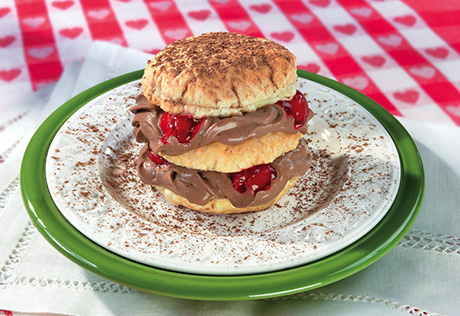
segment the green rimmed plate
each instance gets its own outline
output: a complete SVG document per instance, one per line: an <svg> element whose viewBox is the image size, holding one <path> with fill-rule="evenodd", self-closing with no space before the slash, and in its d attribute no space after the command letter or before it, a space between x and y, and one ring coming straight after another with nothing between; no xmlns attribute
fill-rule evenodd
<svg viewBox="0 0 460 316"><path fill-rule="evenodd" d="M400 123L373 101L352 89L333 81L314 74L299 71L299 76L318 83L350 98L367 110L378 120L394 141L400 157L401 171L400 187L393 204L379 224L363 237L346 248L330 256L312 263L281 271L240 276L206 276L175 272L150 267L124 258L102 248L85 237L64 218L50 196L45 177L45 166L48 149L58 130L73 113L92 99L120 85L139 79L143 71L137 71L105 82L86 91L67 102L45 121L33 137L27 149L21 171L21 187L28 212L37 227L49 242L65 255L88 270L125 285L153 293L195 299L218 300L236 300L262 298L285 295L319 287L339 280L364 268L382 256L402 238L414 221L420 207L423 194L423 168L416 148L412 140Z"/></svg>

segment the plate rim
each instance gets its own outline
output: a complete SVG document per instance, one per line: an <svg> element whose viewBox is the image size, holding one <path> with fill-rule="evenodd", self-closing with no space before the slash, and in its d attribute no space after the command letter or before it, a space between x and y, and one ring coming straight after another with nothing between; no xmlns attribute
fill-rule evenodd
<svg viewBox="0 0 460 316"><path fill-rule="evenodd" d="M20 170L20 187L25 207L34 225L50 244L70 260L86 269L107 279L141 291L182 298L202 300L247 300L283 296L321 287L349 276L363 269L379 259L397 244L411 227L419 212L423 199L425 186L423 164L415 143L401 124L386 110L374 101L354 89L328 78L301 70L296 71L300 77L310 80L332 89L348 97L365 109L378 120L391 137L398 152L401 166L401 179L398 192L392 205L380 222L368 233L351 245L329 256L311 263L278 271L246 275L203 275L171 271L145 265L117 255L91 241L72 226L64 217L54 203L47 187L45 167L48 149L57 132L66 120L89 101L114 88L141 78L145 70L142 69L110 79L84 91L66 102L45 120L32 137L26 149Z"/></svg>

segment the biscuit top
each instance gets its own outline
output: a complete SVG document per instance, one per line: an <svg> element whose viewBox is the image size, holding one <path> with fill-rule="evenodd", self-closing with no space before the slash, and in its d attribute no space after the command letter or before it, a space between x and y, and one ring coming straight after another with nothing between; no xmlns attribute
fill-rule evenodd
<svg viewBox="0 0 460 316"><path fill-rule="evenodd" d="M290 100L297 90L296 57L284 47L270 40L232 33L224 32L208 33L178 41L169 45L148 62L142 81L144 94L150 102L160 106L164 111L175 114L188 114L195 117L212 116L225 117L254 111L263 106L275 103L280 100Z"/></svg>

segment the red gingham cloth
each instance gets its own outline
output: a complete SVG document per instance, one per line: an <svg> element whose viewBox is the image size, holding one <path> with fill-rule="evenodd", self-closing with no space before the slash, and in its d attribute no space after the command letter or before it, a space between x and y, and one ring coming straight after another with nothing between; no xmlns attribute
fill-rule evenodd
<svg viewBox="0 0 460 316"><path fill-rule="evenodd" d="M154 54L168 44L176 40L205 32L226 30L274 40L284 45L297 56L299 68L333 78L366 94L395 115L430 119L460 126L460 2L453 0L434 1L408 0L403 1L381 0L251 0L247 1L225 0L2 0L0 6L0 109L16 96L33 91L59 79L64 67L70 62L83 59L93 40L108 41Z"/></svg>

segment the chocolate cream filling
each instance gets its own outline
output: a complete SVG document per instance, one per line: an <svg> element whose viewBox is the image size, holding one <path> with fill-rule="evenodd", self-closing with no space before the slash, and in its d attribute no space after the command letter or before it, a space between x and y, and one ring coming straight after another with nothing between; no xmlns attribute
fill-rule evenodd
<svg viewBox="0 0 460 316"><path fill-rule="evenodd" d="M233 116L224 118L212 117L205 117L202 126L196 135L187 143L179 143L175 137L170 137L168 143L164 144L161 140L163 134L160 128L159 120L164 112L160 107L153 104L142 94L136 98L136 105L130 109L135 115L132 122L134 133L138 142L149 143L151 149L155 154L162 153L171 156L176 156L196 148L202 147L214 142L218 142L229 145L236 145L241 143L250 138L260 137L269 133L276 132L284 132L290 134L294 134L299 132L303 134L307 134L307 126L306 122L300 129L295 129L294 124L294 118L286 113L282 107L278 105L268 105L253 112L249 112L239 116ZM310 111L307 121L313 116L312 110Z"/></svg>
<svg viewBox="0 0 460 316"><path fill-rule="evenodd" d="M307 170L311 163L311 157L305 139L302 138L295 149L277 158L271 164L277 172L276 178L272 180L268 190L261 190L254 195L250 189L241 194L233 188L231 174L212 171L203 171L190 169L172 164L158 165L150 160L148 156L148 145L146 144L141 150L140 155L136 160L137 167L141 179L144 183L163 187L185 198L190 202L199 205L204 205L215 199L227 198L235 208L244 208L252 206L264 205L276 198L285 187L287 182L294 177L303 175Z"/></svg>

